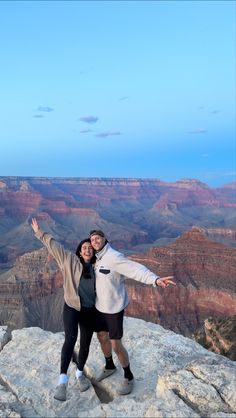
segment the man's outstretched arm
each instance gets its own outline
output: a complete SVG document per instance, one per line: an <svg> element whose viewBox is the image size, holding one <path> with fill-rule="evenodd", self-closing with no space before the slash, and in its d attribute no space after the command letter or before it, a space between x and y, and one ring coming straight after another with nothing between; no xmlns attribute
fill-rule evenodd
<svg viewBox="0 0 236 418"><path fill-rule="evenodd" d="M114 257L114 262L113 266L114 270L120 274L124 275L126 277L146 284L155 286L159 286L163 288L167 287L169 285L176 285L174 280L174 276L168 276L161 278L151 271L145 266L141 264L131 260L124 256L124 255L120 253Z"/></svg>

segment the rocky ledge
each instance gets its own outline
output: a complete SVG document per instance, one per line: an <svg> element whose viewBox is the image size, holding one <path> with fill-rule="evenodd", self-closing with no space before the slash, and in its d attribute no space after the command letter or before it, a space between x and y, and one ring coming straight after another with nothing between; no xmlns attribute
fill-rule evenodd
<svg viewBox="0 0 236 418"><path fill-rule="evenodd" d="M79 392L74 376L74 364L70 366L69 373L68 398L66 402L55 401L53 396L59 370L60 352L63 341L63 333L53 333L37 328L28 328L12 331L12 336L8 335L6 327L1 329L0 338L2 349L0 356L0 404L1 418L20 417L28 418L37 417L147 417L172 418L183 417L236 418L236 363L219 355L209 352L192 340L167 330L158 325L132 318L125 318L124 342L130 354L130 359L135 378L134 390L129 396L121 397L116 394L116 388L124 376L119 365L117 372L98 384L95 379L103 366L103 359L97 339L94 334L86 371L93 384L84 394Z"/></svg>

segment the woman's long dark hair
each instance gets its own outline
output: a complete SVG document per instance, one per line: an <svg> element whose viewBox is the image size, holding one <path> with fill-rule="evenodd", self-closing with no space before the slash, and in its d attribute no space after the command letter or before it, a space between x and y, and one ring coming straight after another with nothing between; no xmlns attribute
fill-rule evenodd
<svg viewBox="0 0 236 418"><path fill-rule="evenodd" d="M82 274L84 278L91 278L91 273L90 264L94 264L96 261L95 252L93 249L93 255L89 263L85 263L85 262L83 258L80 253L81 251L82 245L87 242L91 244L90 238L85 238L87 239L83 239L78 245L76 250L76 254L77 256L80 260L82 265L83 265L83 269Z"/></svg>

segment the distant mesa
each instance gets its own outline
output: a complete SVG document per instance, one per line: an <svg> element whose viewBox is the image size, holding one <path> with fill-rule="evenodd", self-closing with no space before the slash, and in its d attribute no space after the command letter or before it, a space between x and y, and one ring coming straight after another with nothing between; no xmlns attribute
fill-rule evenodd
<svg viewBox="0 0 236 418"><path fill-rule="evenodd" d="M7 188L7 185L4 181L0 181L0 189L2 190Z"/></svg>

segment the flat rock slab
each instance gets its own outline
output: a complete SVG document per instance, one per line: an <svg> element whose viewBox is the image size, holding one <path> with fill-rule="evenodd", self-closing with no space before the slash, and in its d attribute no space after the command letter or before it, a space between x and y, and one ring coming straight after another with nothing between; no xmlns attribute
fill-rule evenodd
<svg viewBox="0 0 236 418"><path fill-rule="evenodd" d="M59 374L61 349L64 339L64 334L45 331L39 328L26 328L13 331L11 340L4 345L0 355L0 418L21 417L27 418L38 417L139 417L180 418L185 417L236 418L236 365L233 361L209 352L192 340L164 329L160 326L137 319L124 317L124 344L129 352L131 367L135 377L134 391L128 396L117 396L117 389L123 378L123 371L114 354L114 360L117 366L117 372L101 382L97 383L96 378L104 365L104 360L96 334L94 334L85 371L94 383L86 392L80 393L74 376L75 366L71 364L68 372L69 378L67 402L56 401L53 397Z"/></svg>

